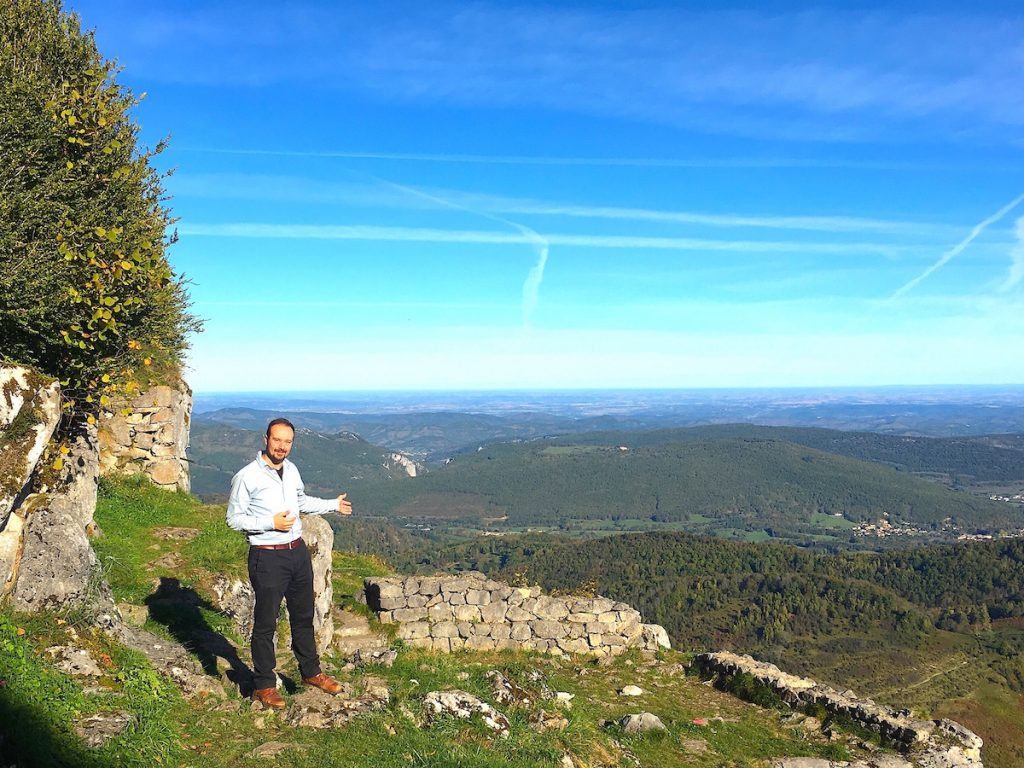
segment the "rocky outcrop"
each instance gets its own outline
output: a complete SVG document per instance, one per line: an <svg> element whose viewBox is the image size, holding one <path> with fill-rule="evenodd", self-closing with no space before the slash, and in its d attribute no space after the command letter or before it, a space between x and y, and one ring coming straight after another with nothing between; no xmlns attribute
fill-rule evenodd
<svg viewBox="0 0 1024 768"><path fill-rule="evenodd" d="M750 656L724 652L700 654L693 662L705 674L716 676L720 682L746 674L760 685L773 691L782 701L794 708L814 707L823 709L831 715L845 717L878 734L882 741L905 753L912 754L917 765L931 768L981 768L981 738L961 725L950 720L925 720L913 717L908 710L895 710L855 696L851 691L841 692L808 678L787 674L772 664L757 661Z"/></svg>
<svg viewBox="0 0 1024 768"><path fill-rule="evenodd" d="M186 449L188 444L192 402L192 392L183 382L177 387L160 385L150 388L132 400L117 402L100 419L99 433L100 470L103 475L115 472L128 473L144 473L155 485L189 491L190 485Z"/></svg>
<svg viewBox="0 0 1024 768"><path fill-rule="evenodd" d="M31 511L40 499L29 498L36 467L59 421L61 412L58 384L22 367L0 367L0 597L9 593L14 584L22 556L25 525Z"/></svg>
<svg viewBox="0 0 1024 768"><path fill-rule="evenodd" d="M620 654L631 648L651 650L669 646L667 634L660 626L643 624L640 613L626 604L602 597L585 598L545 596L539 587L514 587L486 578L482 573L470 572L459 576L439 576L365 579L365 588L368 605L377 612L381 623L398 625L398 636L411 646L429 648L446 652L462 648L487 650L500 649L526 649L558 654L566 653L611 656Z"/></svg>
<svg viewBox="0 0 1024 768"><path fill-rule="evenodd" d="M102 577L98 561L89 541L89 534L93 531L98 479L98 468L94 430L84 425L72 441L53 489L39 496L26 522L20 563L11 594L12 602L17 609L28 612L49 608L61 608L89 604L109 610L113 605L112 596Z"/></svg>
<svg viewBox="0 0 1024 768"><path fill-rule="evenodd" d="M418 467L414 460L399 452L393 452L388 455L388 462L385 466L386 468L403 472L407 477L416 477L418 473Z"/></svg>

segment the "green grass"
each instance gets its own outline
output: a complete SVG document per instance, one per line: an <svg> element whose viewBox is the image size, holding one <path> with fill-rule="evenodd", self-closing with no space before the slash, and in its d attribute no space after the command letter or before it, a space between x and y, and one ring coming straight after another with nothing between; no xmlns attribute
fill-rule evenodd
<svg viewBox="0 0 1024 768"><path fill-rule="evenodd" d="M116 766L144 766L176 764L185 754L178 735L180 723L188 718L188 707L175 687L157 675L142 656L113 644L103 635L84 626L77 630L58 615L20 616L5 610L0 615L0 723L17 725L6 729L6 738L0 749L5 765L16 756L18 766L81 766L85 768ZM107 674L98 681L99 692L87 695L76 681L56 668L45 653L46 646L70 643L86 648L104 660ZM74 720L113 709L128 712L132 721L124 732L97 750L87 749L73 731Z"/></svg>
<svg viewBox="0 0 1024 768"><path fill-rule="evenodd" d="M226 527L223 507L202 505L193 496L180 492L169 492L157 488L140 477L115 480L105 479L101 482L95 519L104 534L92 541L105 575L119 601L141 603L153 592L154 584L161 576L174 577L189 585L202 571L245 578L247 544L243 535ZM158 538L153 534L154 528L179 527L200 529L199 536L185 543ZM173 552L178 553L182 563L176 567L154 564L160 557Z"/></svg>
<svg viewBox="0 0 1024 768"><path fill-rule="evenodd" d="M187 701L143 659L82 624L72 639L67 618L44 613L31 619L0 612L0 723L20 723L3 748L16 751L20 766L165 766L257 768L271 763L250 754L257 746L274 740L289 745L272 764L297 768L386 768L403 766L477 768L556 766L566 752L590 766L677 766L763 768L775 756L811 756L838 759L861 755L846 738L835 743L793 727L779 711L754 708L695 679L648 664L635 652L606 667L587 659L556 659L523 652L433 654L402 647L393 667L344 668L341 658L324 657L325 670L356 685L365 674L384 679L392 697L384 710L358 717L345 727L322 731L289 727L278 713L254 713L234 688L226 690L227 700ZM160 491L139 480L103 482L96 518L105 533L96 546L117 600L151 605L149 627L179 637L196 628L213 628L238 644L243 659L247 649L232 635L229 621L210 606L209 582L216 573L243 574L245 539L224 526L222 507L204 506L188 495ZM459 687L495 705L487 672L496 668L535 694L537 703L529 710L498 704L512 724L509 738L496 737L478 720L444 720L425 730L417 721L427 692ZM79 683L53 668L44 651L48 646L73 642L107 661L100 694L87 694ZM388 574L388 566L376 558L335 551L333 577L336 602L349 609L367 611L356 599L366 576ZM87 750L72 732L73 720L102 709L127 709L133 726L99 750ZM202 605L180 617L161 613L152 598L161 580L177 579L180 588L194 590ZM565 729L540 732L531 727L530 716L537 706L554 713L559 705L540 696L544 689L575 693ZM646 710L659 715L669 730L663 734L627 735L616 724L623 715ZM155 527L199 528L201 534L188 541L154 538ZM615 692L625 684L638 684L647 692L638 699L622 698ZM294 659L286 651L280 660L282 672L296 676ZM663 665L688 661L682 653L662 652ZM154 565L153 560L174 554L178 565Z"/></svg>
<svg viewBox="0 0 1024 768"><path fill-rule="evenodd" d="M842 517L837 517L833 515L828 515L818 512L813 512L810 516L810 521L811 525L817 526L828 529L849 530L855 528L857 524Z"/></svg>

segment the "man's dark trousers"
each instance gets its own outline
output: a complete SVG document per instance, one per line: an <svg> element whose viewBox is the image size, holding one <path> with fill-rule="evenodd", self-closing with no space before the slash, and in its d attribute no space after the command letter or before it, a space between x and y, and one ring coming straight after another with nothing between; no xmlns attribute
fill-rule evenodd
<svg viewBox="0 0 1024 768"><path fill-rule="evenodd" d="M311 556L302 539L295 549L263 549L253 546L249 548L248 569L256 600L251 645L254 670L254 687L258 689L276 687L274 637L282 598L286 601L291 629L292 649L299 664L301 677L307 678L317 675L321 670L313 628L314 606Z"/></svg>

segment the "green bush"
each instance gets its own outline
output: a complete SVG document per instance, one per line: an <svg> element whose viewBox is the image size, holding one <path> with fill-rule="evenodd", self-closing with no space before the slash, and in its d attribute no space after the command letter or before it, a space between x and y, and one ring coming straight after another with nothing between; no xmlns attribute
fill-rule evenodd
<svg viewBox="0 0 1024 768"><path fill-rule="evenodd" d="M72 403L85 411L94 410L114 392L130 392L137 386L135 373L153 365L175 367L186 347L188 333L200 330L200 322L188 312L188 297L182 279L175 276L166 258L167 229L173 222L163 202L162 178L149 163L163 144L150 151L140 149L130 111L139 101L116 81L116 67L99 54L92 33L82 33L77 16L64 12L60 3L43 0L0 0L0 331L0 359L30 365L61 380Z"/></svg>

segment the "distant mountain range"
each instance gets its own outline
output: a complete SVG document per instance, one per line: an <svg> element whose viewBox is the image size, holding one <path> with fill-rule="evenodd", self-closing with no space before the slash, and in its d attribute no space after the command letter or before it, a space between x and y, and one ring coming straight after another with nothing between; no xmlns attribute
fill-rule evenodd
<svg viewBox="0 0 1024 768"><path fill-rule="evenodd" d="M903 533L917 541L965 532L1024 529L1022 507L959 490L985 483L1024 489L1024 435L1005 435L964 438L928 438L818 429L730 425L639 431L594 431L555 438L529 437L553 425L551 416L510 418L450 413L353 417L339 414L295 414L300 430L294 454L310 492L325 495L349 490L360 515L405 524L453 525L498 532L537 528L599 533L662 527L748 539L774 538L805 544L863 545L855 526L886 521L890 540ZM266 412L232 409L205 415L194 422L191 448L194 492L209 499L224 498L232 474L259 448ZM391 454L397 446L432 441L451 450L447 464L410 479ZM390 442L385 448L347 430L331 434L315 431L340 424L365 427Z"/></svg>

